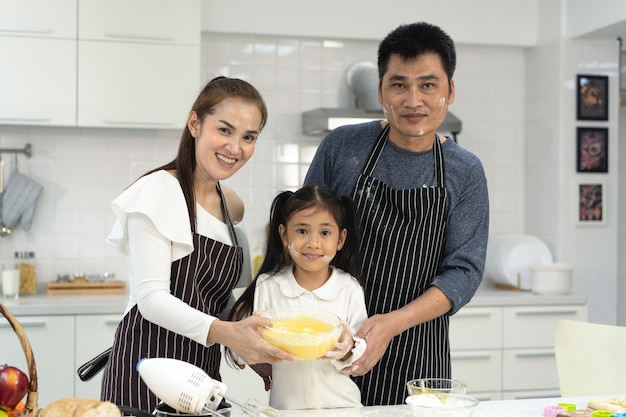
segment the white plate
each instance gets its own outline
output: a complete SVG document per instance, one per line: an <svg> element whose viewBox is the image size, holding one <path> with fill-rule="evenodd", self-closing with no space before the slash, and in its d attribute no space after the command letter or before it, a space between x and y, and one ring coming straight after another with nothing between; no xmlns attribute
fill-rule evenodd
<svg viewBox="0 0 626 417"><path fill-rule="evenodd" d="M514 286L518 286L518 275L520 288L527 291L531 289L529 266L534 263L553 263L553 258L549 248L542 240L534 236L521 234L513 234L511 235L502 235L489 240L487 248L487 254L485 268L485 275L495 282L501 284Z"/></svg>

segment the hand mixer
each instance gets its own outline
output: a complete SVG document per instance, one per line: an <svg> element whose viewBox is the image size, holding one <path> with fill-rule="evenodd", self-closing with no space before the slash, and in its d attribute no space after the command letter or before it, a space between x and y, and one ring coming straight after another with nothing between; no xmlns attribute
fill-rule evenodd
<svg viewBox="0 0 626 417"><path fill-rule="evenodd" d="M187 362L169 358L145 358L138 362L136 368L140 376L151 391L164 402L171 407L183 413L199 414L207 409L213 413L224 399L242 408L246 416L273 417L280 417L280 411L263 404L252 398L242 404L225 395L227 387L224 383L214 380L200 368Z"/></svg>

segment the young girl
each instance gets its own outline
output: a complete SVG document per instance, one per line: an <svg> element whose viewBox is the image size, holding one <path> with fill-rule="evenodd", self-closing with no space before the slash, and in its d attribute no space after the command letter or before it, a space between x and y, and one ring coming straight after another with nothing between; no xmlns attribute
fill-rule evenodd
<svg viewBox="0 0 626 417"><path fill-rule="evenodd" d="M360 282L360 272L358 219L351 199L346 196L339 197L330 190L316 186L302 188L295 192L283 192L274 199L271 210L270 226L265 259L255 280L249 286L233 307L233 320L240 320L256 311L261 311L280 306L312 306L330 311L343 320L344 331L334 349L319 360L298 361L251 367L265 379L266 390L270 390L270 405L279 409L301 409L355 407L361 406L361 393L348 374L342 372L361 356L365 348L365 341L351 336L367 319L363 288Z"/></svg>

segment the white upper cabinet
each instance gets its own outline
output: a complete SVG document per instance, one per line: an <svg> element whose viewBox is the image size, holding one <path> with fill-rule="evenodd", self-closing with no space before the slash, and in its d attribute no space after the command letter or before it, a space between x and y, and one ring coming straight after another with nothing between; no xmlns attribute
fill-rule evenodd
<svg viewBox="0 0 626 417"><path fill-rule="evenodd" d="M0 124L45 125L72 126L76 125L76 25L77 7L76 0L22 0L18 1L0 0L0 54L2 62L0 66Z"/></svg>
<svg viewBox="0 0 626 417"><path fill-rule="evenodd" d="M199 91L200 68L198 48L193 46L176 46L128 43L116 43L79 41L78 98L78 122L79 126L105 127L180 128L185 125L188 114Z"/></svg>
<svg viewBox="0 0 626 417"><path fill-rule="evenodd" d="M0 36L6 35L15 36L33 36L38 37L76 39L77 0L0 0Z"/></svg>
<svg viewBox="0 0 626 417"><path fill-rule="evenodd" d="M78 79L78 126L95 127L180 128L184 126L189 110L199 91L200 83L200 0L187 0L180 2L169 0L135 0L131 2L119 0L79 0Z"/></svg>
<svg viewBox="0 0 626 417"><path fill-rule="evenodd" d="M199 45L201 29L200 24L201 19L199 0L176 1L172 0L79 0L79 39L84 40L92 40L146 42Z"/></svg>
<svg viewBox="0 0 626 417"><path fill-rule="evenodd" d="M60 39L41 39L21 37L0 37L0 55L3 61L0 65L0 123L5 124L74 126L76 122L76 41Z"/></svg>
<svg viewBox="0 0 626 417"><path fill-rule="evenodd" d="M0 120L0 124L100 127L152 128L179 128L184 126L190 108L200 89L200 0L132 0L0 0Z"/></svg>

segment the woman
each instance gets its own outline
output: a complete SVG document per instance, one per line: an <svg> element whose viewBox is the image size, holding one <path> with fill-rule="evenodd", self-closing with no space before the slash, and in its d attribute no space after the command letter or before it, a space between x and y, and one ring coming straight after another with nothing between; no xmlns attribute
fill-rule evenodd
<svg viewBox="0 0 626 417"><path fill-rule="evenodd" d="M107 241L128 256L129 301L123 318L118 328L103 380L101 399L120 405L152 412L159 400L140 379L135 367L140 359L146 357L165 357L179 359L202 368L213 378L220 380L220 344L227 346L247 363L276 363L283 359L294 360L293 356L264 342L256 328L270 325L270 320L254 316L238 322L221 321L216 316L224 311L241 273L243 254L232 225L243 218L243 203L233 190L221 187L219 181L229 178L243 166L253 154L256 141L267 120L267 109L259 92L246 81L218 76L208 83L195 101L182 135L176 159L145 174L121 194L112 204L117 220Z"/></svg>

